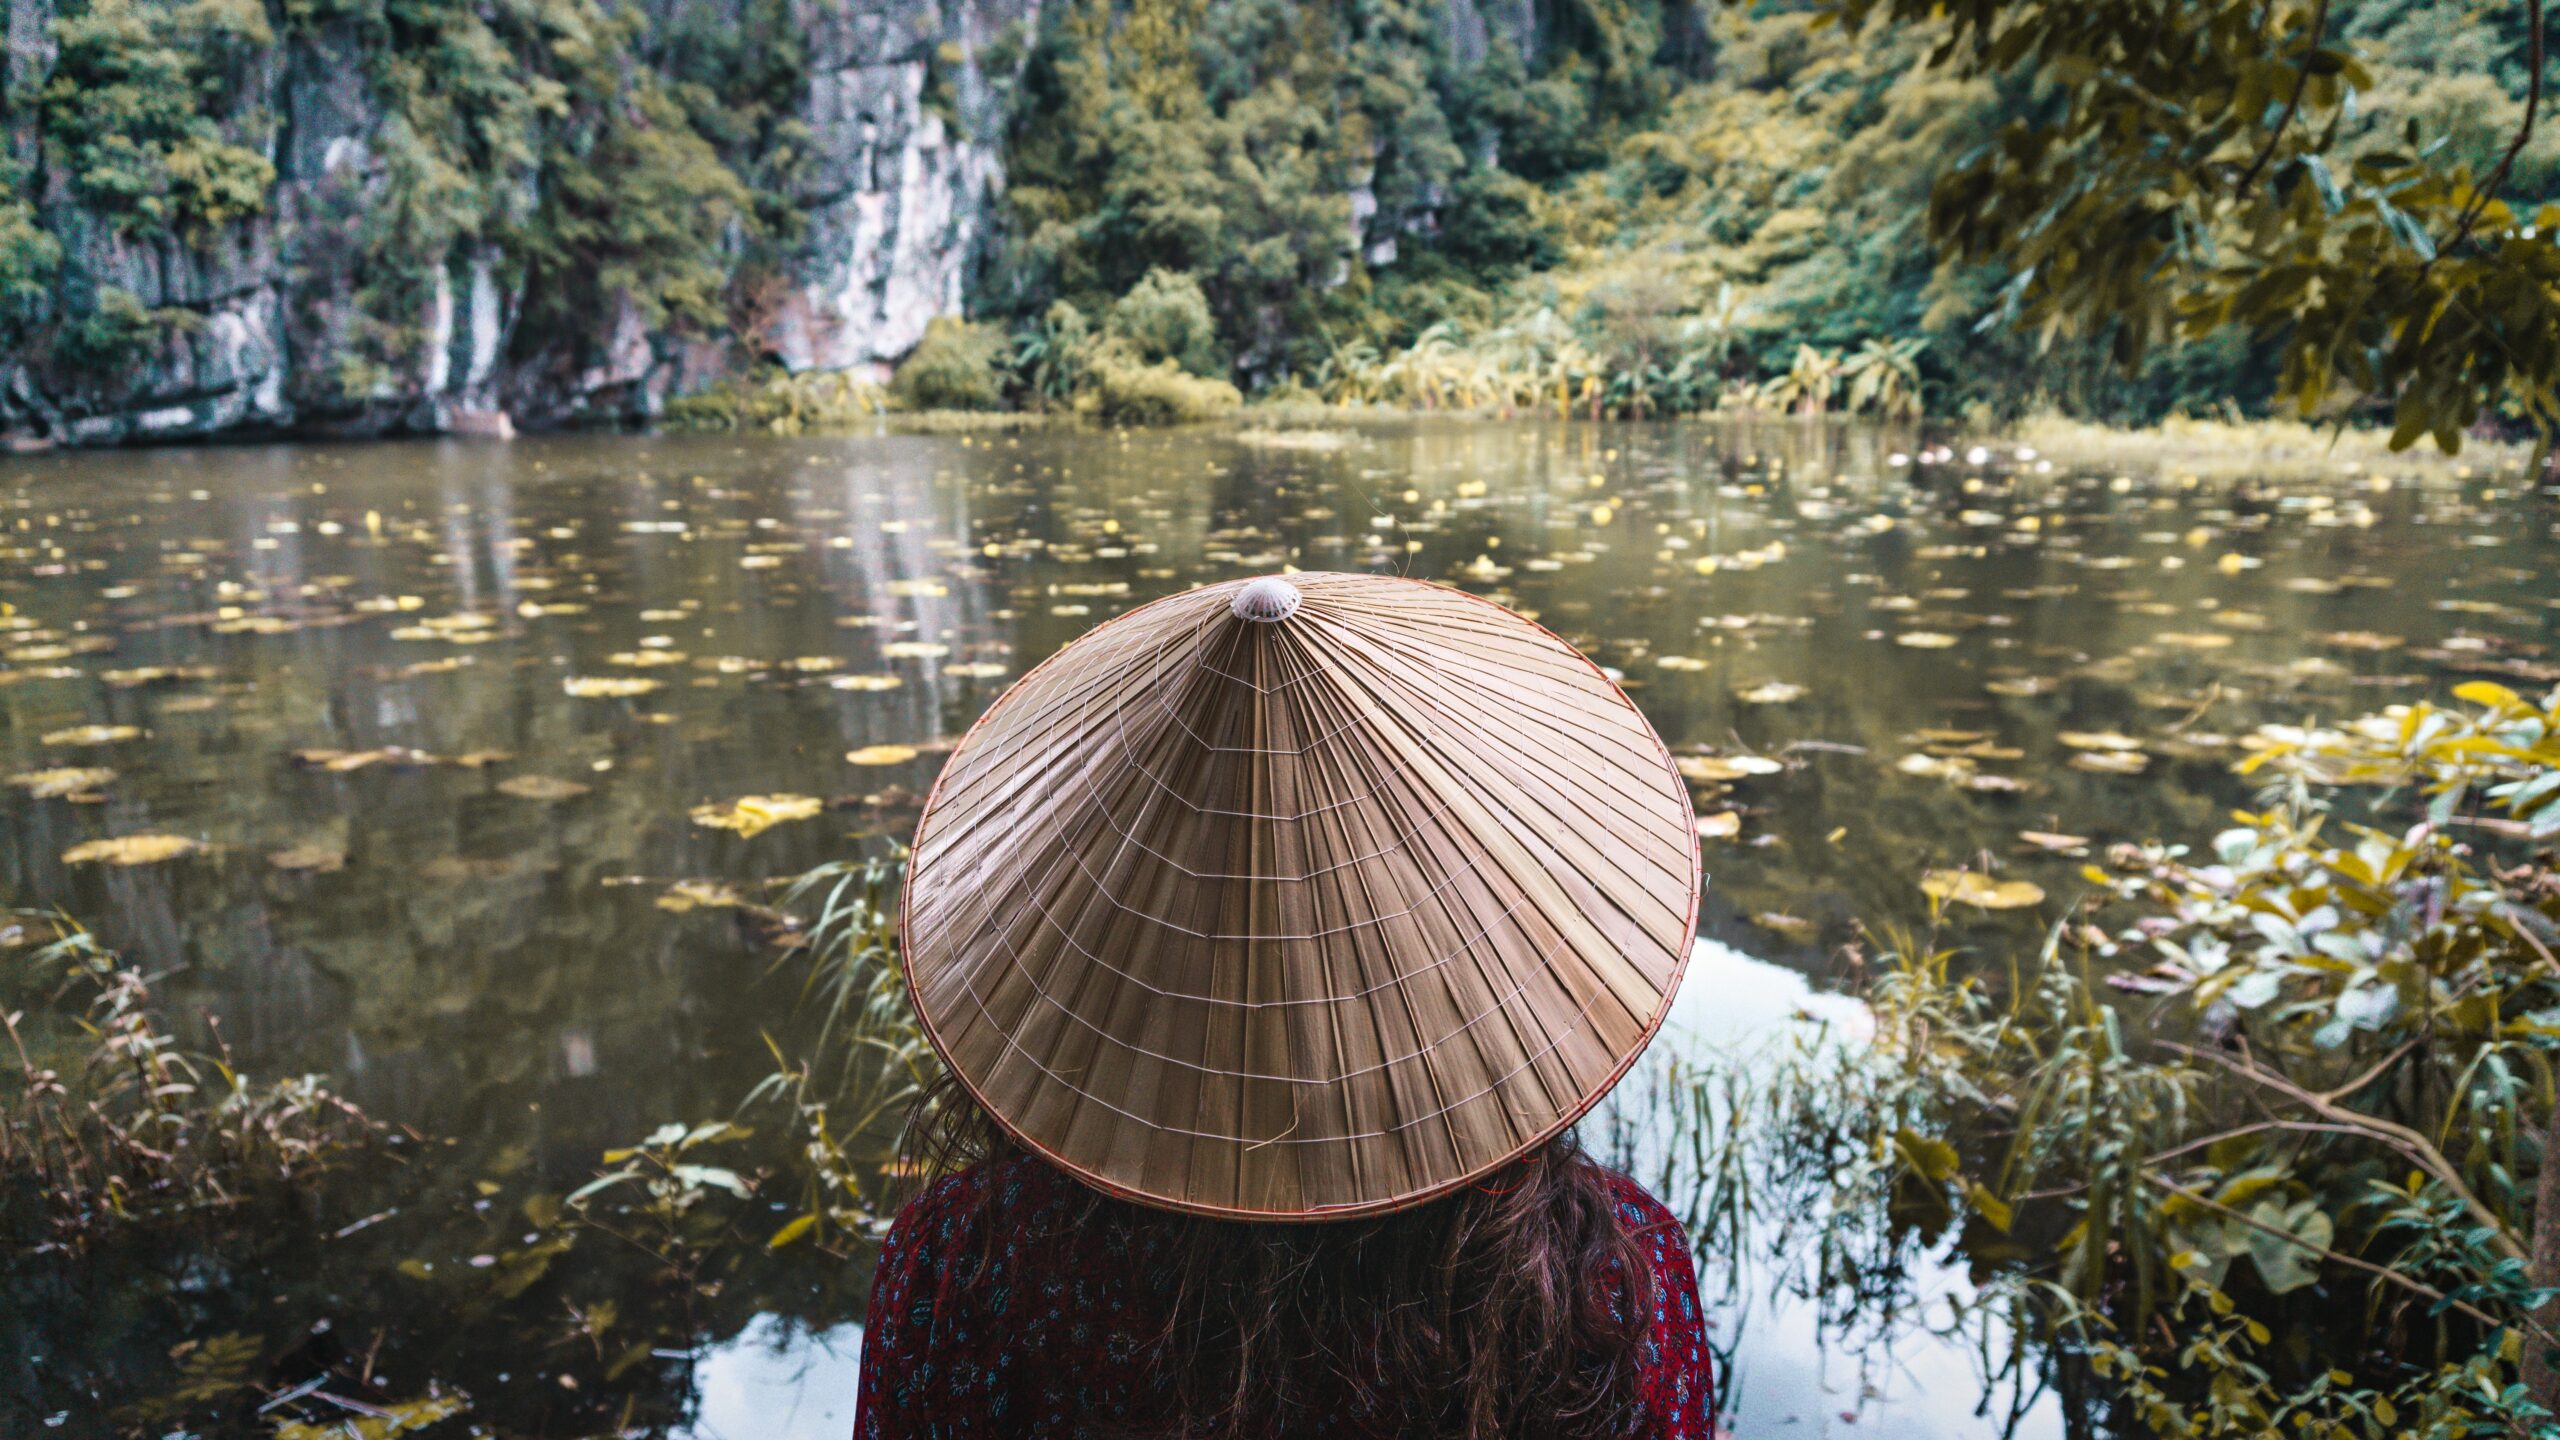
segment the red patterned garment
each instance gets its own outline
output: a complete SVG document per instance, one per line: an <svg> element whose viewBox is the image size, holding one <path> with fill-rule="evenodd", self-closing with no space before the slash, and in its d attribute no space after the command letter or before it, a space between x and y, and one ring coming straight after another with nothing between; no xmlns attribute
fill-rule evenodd
<svg viewBox="0 0 2560 1440"><path fill-rule="evenodd" d="M1082 1440L1116 1433L1147 1412L1153 1378L1146 1347L1162 1331L1160 1291L1146 1277L1165 1274L1163 1235L1138 1225L1074 1223L1090 1205L1090 1192L1043 1161L1017 1156L936 1182L906 1207L887 1236L874 1282L863 1346L855 1440ZM1658 1306L1642 1358L1649 1419L1638 1440L1713 1440L1711 1363L1688 1241L1677 1221L1634 1181L1612 1175L1622 1217L1644 1242L1654 1270ZM1394 1434L1393 1417L1361 1411L1348 1395L1340 1409L1299 1429L1312 1440L1369 1440ZM992 1215L1001 1235L991 1248L977 1229L981 1215ZM983 1206L987 1186L1000 1187L992 1207Z"/></svg>

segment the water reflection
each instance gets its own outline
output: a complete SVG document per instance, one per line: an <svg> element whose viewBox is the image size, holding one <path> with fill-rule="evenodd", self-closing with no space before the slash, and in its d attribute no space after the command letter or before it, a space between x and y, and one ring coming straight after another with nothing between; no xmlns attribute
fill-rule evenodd
<svg viewBox="0 0 2560 1440"><path fill-rule="evenodd" d="M2294 474L2203 484L2134 467L2068 472L2016 455L1898 465L1908 438L1785 424L1499 425L1442 422L1280 438L1222 431L816 439L555 438L514 443L271 447L0 459L0 775L79 765L117 772L91 794L0 793L0 889L86 917L158 973L171 1011L259 1072L328 1071L363 1105L442 1144L409 1173L402 1218L365 1232L374 1264L463 1262L493 1244L487 1211L588 1178L600 1153L668 1119L724 1115L767 1064L760 1037L792 1003L763 938L731 911L660 907L679 881L754 885L904 834L945 748L1011 677L1104 618L1182 586L1290 565L1439 577L1530 611L1617 671L1694 771L1709 828L1707 944L1668 1054L1825 1003L1787 973L1822 975L1854 918L1913 919L1926 867L1995 868L2067 899L2083 852L2122 839L2207 833L2248 791L2227 769L2255 725L2366 709L2470 673L2549 683L2553 539L2488 475L2391 480L2316 459ZM1895 1384L1857 1404L1811 1360L1810 1317L1779 1303L1754 1312L1742 1344L1745 1420L1866 1413L1922 1433L1971 1403L1966 1383ZM827 1277L747 1265L691 1333L716 1348L778 1314L819 1335L858 1318L860 1259ZM593 1391L534 1399L468 1347L415 1339L409 1362L471 1389L486 1421L532 1436L614 1418ZM350 1258L303 1257L291 1280L221 1322L275 1338L331 1317ZM692 823L690 810L748 795L818 796L823 812L749 838ZM82 841L150 831L202 840L205 853L132 869L63 860ZM110 1342L156 1358L212 1322L171 1308ZM680 1418L693 1373L670 1359L617 1372L659 1387L641 1413ZM570 1295L675 1317L636 1272ZM2035 912L1983 922L2030 935Z"/></svg>
<svg viewBox="0 0 2560 1440"><path fill-rule="evenodd" d="M678 1433L678 1440L842 1440L851 1434L862 1333L860 1325L844 1325L816 1331L798 1328L776 1317L759 1315L733 1337L708 1348L699 1359L695 1419Z"/></svg>

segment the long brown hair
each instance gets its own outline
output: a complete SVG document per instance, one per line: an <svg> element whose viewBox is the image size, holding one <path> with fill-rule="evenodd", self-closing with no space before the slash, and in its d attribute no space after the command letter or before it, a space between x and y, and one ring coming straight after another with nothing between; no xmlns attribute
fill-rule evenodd
<svg viewBox="0 0 2560 1440"><path fill-rule="evenodd" d="M1388 1432L1418 1440L1607 1440L1634 1434L1643 1418L1640 1357L1657 1301L1647 1250L1622 1215L1608 1175L1567 1136L1448 1196L1386 1216L1316 1223L1256 1224L1154 1210L1096 1192L1075 1224L1151 1229L1173 1260L1165 1329L1152 1355L1167 1404L1131 1434L1182 1440L1263 1440L1295 1434L1317 1405L1347 1399L1361 1412L1391 1419ZM926 1179L1016 1158L1023 1152L948 1076L919 1101L902 1142L902 1172ZM1003 1226L989 1213L972 1228L989 1247ZM994 1205L1000 1186L980 1186L980 1205Z"/></svg>

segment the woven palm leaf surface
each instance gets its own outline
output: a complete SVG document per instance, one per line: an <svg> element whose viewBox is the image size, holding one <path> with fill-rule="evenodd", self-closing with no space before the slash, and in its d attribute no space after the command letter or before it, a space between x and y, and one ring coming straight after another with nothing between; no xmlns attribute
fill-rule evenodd
<svg viewBox="0 0 2560 1440"><path fill-rule="evenodd" d="M1635 1059L1665 1014L1693 936L1699 870L1689 795L1657 735L1614 683L1557 637L1493 603L1435 585L1379 575L1305 574L1205 587L1134 610L1070 644L999 698L952 755L919 823L902 919L910 987L933 1044L971 1092L1015 1137L1098 1187L1164 1207L1243 1218L1323 1218L1391 1210L1449 1191L1535 1146L1587 1111Z"/></svg>

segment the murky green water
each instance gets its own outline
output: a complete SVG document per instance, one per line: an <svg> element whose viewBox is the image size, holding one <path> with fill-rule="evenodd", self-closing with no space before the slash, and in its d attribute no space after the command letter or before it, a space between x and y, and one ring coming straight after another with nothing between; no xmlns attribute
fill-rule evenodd
<svg viewBox="0 0 2560 1440"><path fill-rule="evenodd" d="M324 1365L372 1346L397 1383L461 1385L497 1433L557 1436L690 1423L731 1435L839 1434L862 1265L760 1258L678 1296L643 1264L588 1257L561 1306L617 1305L611 1344L563 1312L532 1318L397 1265L467 1266L523 1228L501 1197L583 1181L601 1152L668 1120L726 1114L767 1061L758 1035L792 999L766 978L773 948L727 911L662 906L672 886L782 876L903 834L944 747L1012 677L1099 620L1185 584L1280 568L1389 569L1451 581L1529 611L1616 670L1677 750L1763 772L1702 785L1712 940L1817 975L1856 917L1918 919L1924 869L1965 866L2043 885L2053 902L1983 925L2023 937L2070 894L2082 844L2209 832L2247 790L2227 769L2256 724L2366 710L2473 673L2552 681L2552 518L2508 475L2381 479L2329 461L2262 482L2186 484L2145 464L2074 474L2013 452L1905 464L1893 437L1795 427L1437 424L1274 443L1228 432L753 440L599 438L52 456L1 462L0 771L112 769L71 797L0 791L0 894L77 914L165 977L161 999L257 1072L325 1070L360 1104L425 1136L412 1169L451 1178L449 1203L404 1208L327 1243L125 1258L79 1299L16 1300L3 1335L37 1357L0 1385L0 1429L102 1406L62 1377L154 1373L187 1337L234 1332ZM1743 1429L1895 1404L1806 1378L1809 1339L1773 1322L1743 1341ZM747 795L816 797L825 807L747 838L689 818ZM88 841L175 835L203 848L149 865L70 861ZM1902 1418L1915 1435L1972 1403L1959 1376ZM1750 980L1709 966L1692 987Z"/></svg>

